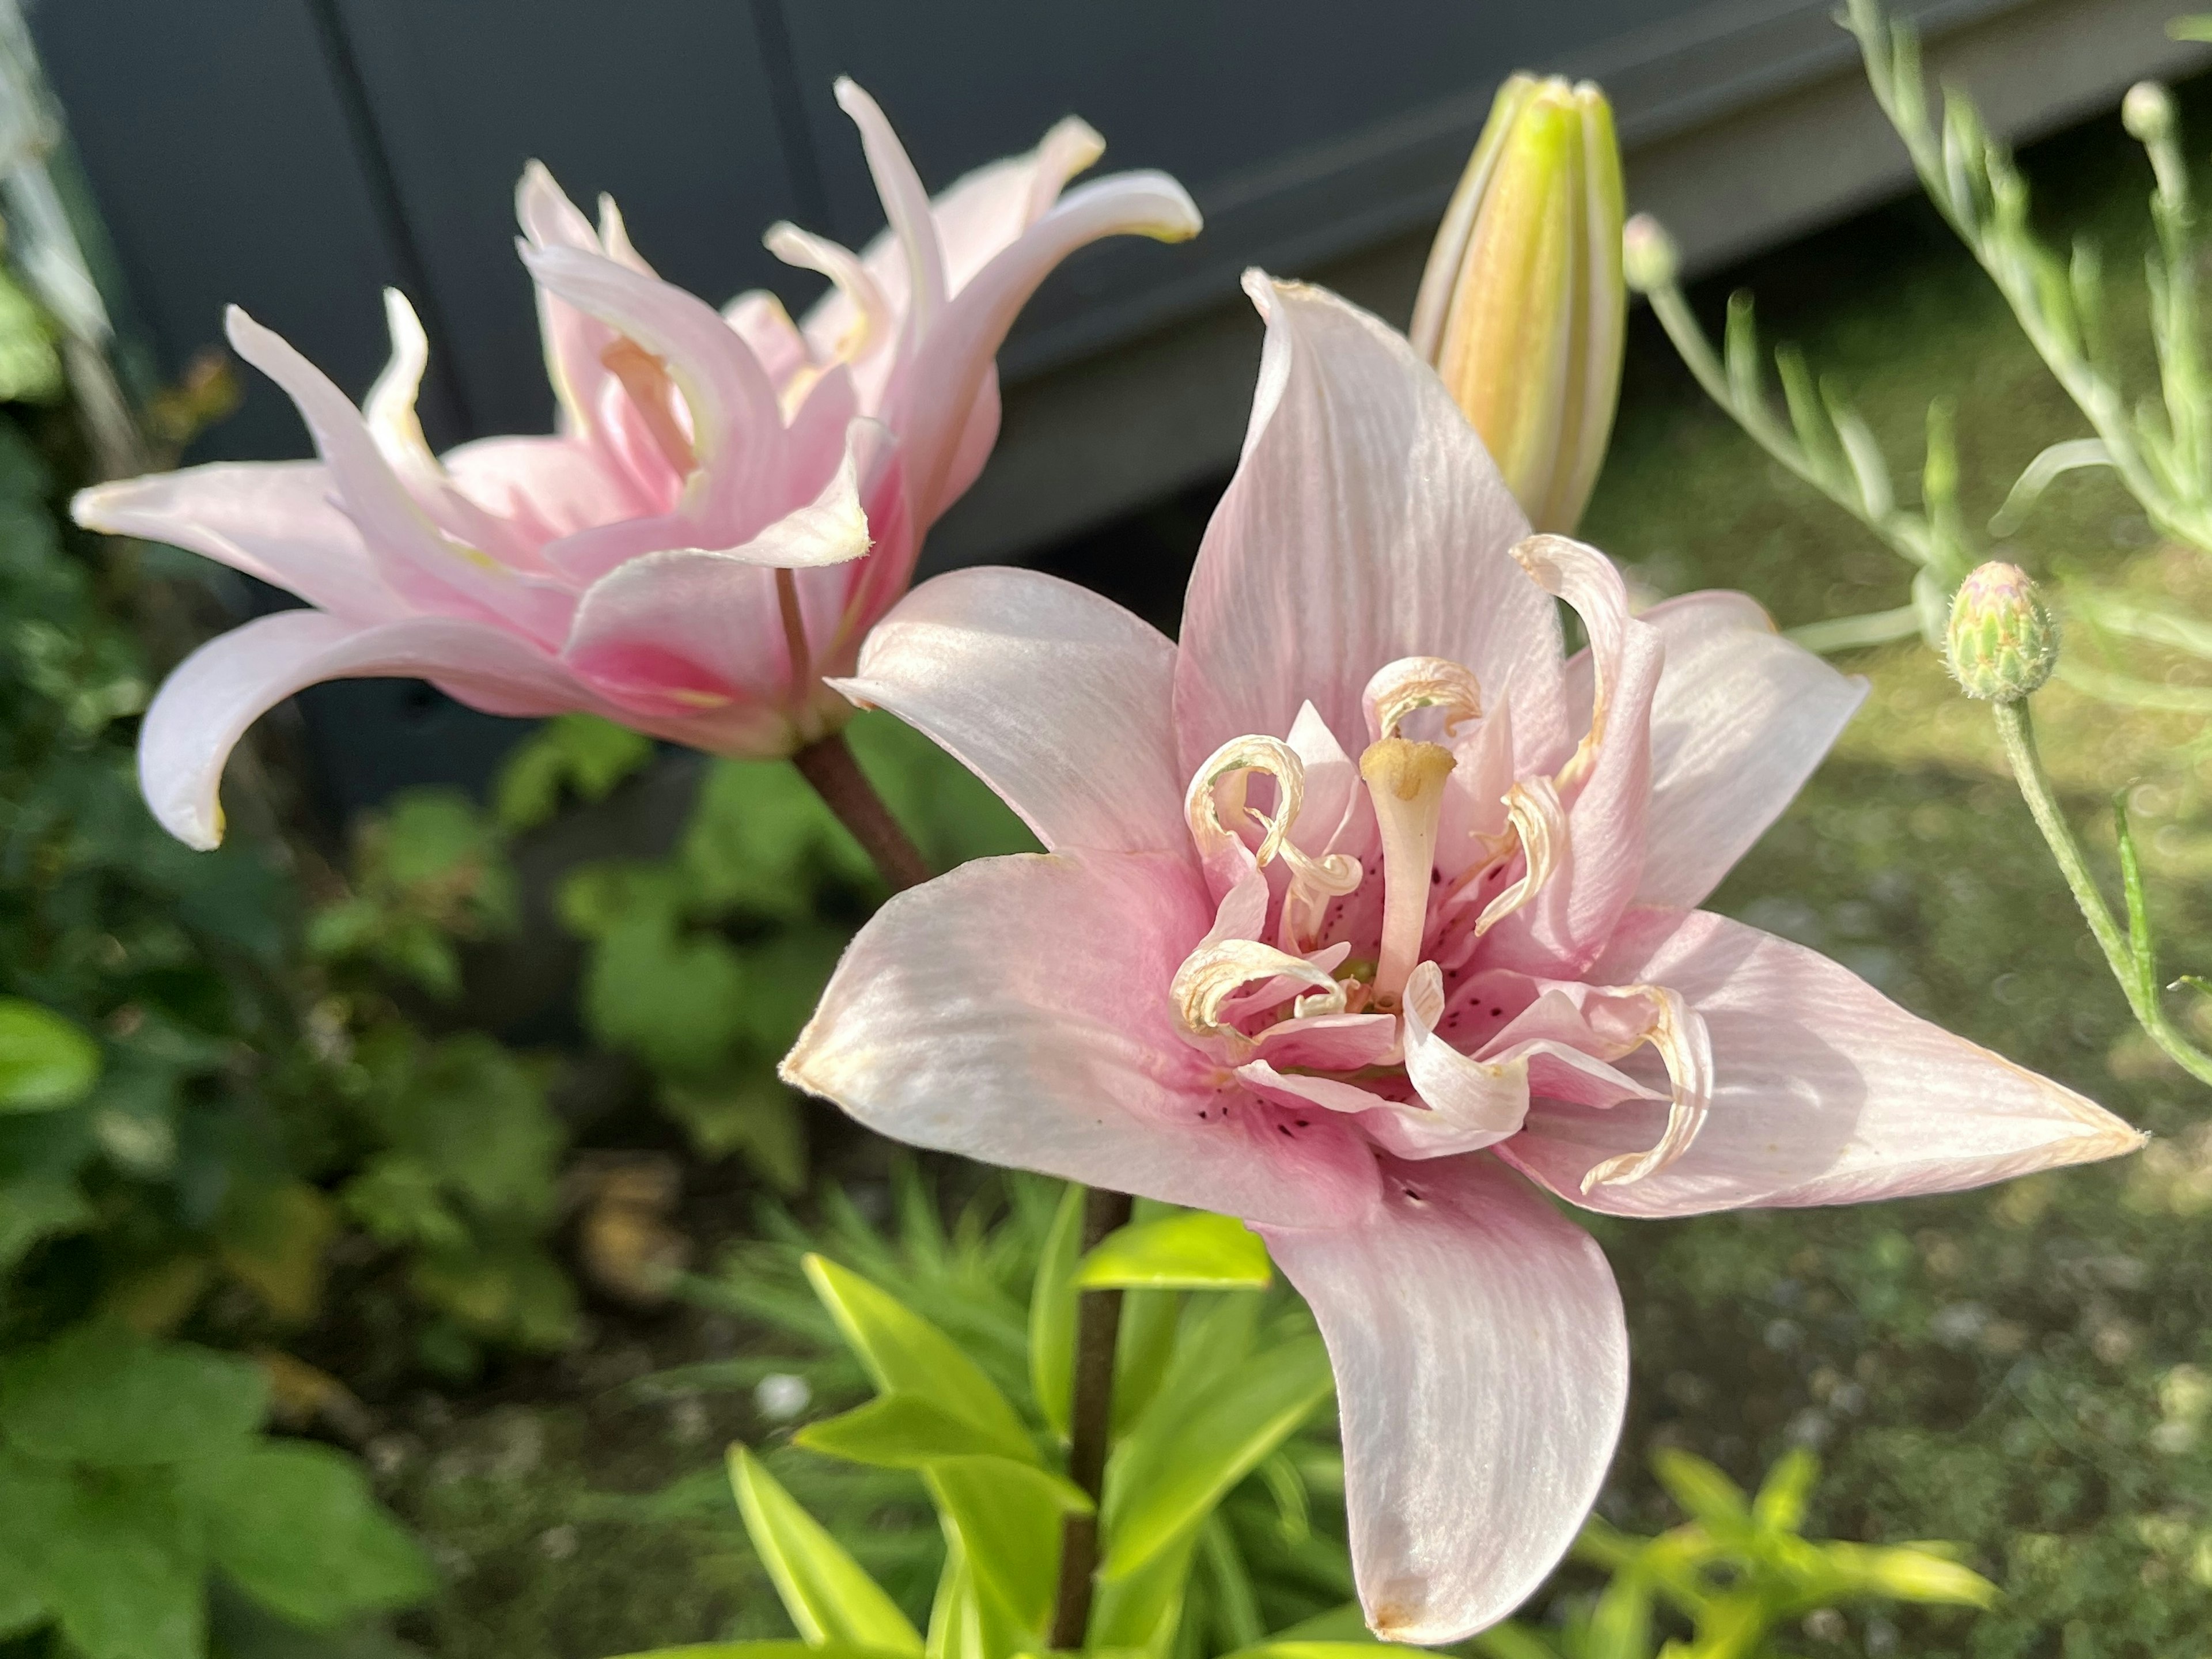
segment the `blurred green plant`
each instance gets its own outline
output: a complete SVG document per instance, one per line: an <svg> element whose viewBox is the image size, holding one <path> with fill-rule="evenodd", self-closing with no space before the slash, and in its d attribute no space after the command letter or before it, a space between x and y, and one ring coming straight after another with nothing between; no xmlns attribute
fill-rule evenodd
<svg viewBox="0 0 2212 1659"><path fill-rule="evenodd" d="M1518 1621L1496 1627L1476 1638L1474 1646L1488 1659L1765 1659L1779 1652L1771 1639L1780 1632L1850 1604L1893 1601L1988 1608L1998 1597L1996 1587L1957 1561L1950 1547L1928 1542L1887 1547L1805 1539L1801 1533L1819 1470L1816 1458L1800 1448L1773 1466L1755 1496L1748 1496L1714 1465L1686 1451L1668 1448L1653 1456L1653 1471L1688 1522L1656 1537L1634 1537L1593 1516L1574 1547L1573 1559L1610 1575L1604 1590L1576 1607L1562 1627L1548 1632ZM1661 1627L1672 1621L1688 1626L1687 1639L1666 1637Z"/></svg>
<svg viewBox="0 0 2212 1659"><path fill-rule="evenodd" d="M588 944L581 1006L586 1028L601 1045L635 1057L651 1073L657 1102L708 1158L738 1153L781 1191L797 1192L807 1177L802 1105L774 1070L808 1018L851 932L886 893L871 860L794 768L785 762L711 761L675 849L664 859L608 860L580 867L566 878L558 898L564 923ZM863 769L936 869L975 857L1036 848L1028 831L983 784L913 730L880 714L860 715L845 734ZM576 782L586 796L617 767L641 764L643 756L573 720L550 726L509 764L500 797L511 822L536 811L548 776Z"/></svg>

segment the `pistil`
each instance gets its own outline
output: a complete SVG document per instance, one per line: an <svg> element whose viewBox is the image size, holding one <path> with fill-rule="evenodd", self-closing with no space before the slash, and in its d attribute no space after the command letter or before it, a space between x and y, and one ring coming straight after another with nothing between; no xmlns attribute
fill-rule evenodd
<svg viewBox="0 0 2212 1659"><path fill-rule="evenodd" d="M1377 999L1397 999L1419 959L1430 900L1433 863L1445 781L1455 764L1450 751L1439 744L1388 736L1367 747L1359 768L1372 801L1382 845L1385 888L1383 922L1374 990Z"/></svg>

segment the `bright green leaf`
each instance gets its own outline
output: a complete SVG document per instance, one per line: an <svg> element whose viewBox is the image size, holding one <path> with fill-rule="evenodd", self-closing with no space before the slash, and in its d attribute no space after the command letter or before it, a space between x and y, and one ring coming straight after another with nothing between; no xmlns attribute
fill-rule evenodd
<svg viewBox="0 0 2212 1659"><path fill-rule="evenodd" d="M1112 1234L1083 1258L1073 1278L1079 1289L1140 1288L1205 1290L1264 1289L1271 1281L1270 1262L1261 1241L1236 1219L1195 1210L1123 1227Z"/></svg>
<svg viewBox="0 0 2212 1659"><path fill-rule="evenodd" d="M1475 1636L1472 1644L1486 1659L1560 1659L1559 1651L1529 1626L1510 1623L1497 1626Z"/></svg>
<svg viewBox="0 0 2212 1659"><path fill-rule="evenodd" d="M1407 1651L1402 1645L1376 1641L1287 1640L1273 1639L1235 1650L1224 1659L1373 1659L1380 1650Z"/></svg>
<svg viewBox="0 0 2212 1659"><path fill-rule="evenodd" d="M1677 1448L1662 1448L1654 1453L1651 1465L1662 1486L1688 1516L1716 1532L1743 1528L1751 1523L1751 1512L1742 1491L1711 1462Z"/></svg>
<svg viewBox="0 0 2212 1659"><path fill-rule="evenodd" d="M926 1476L933 1499L957 1539L988 1613L994 1609L1032 1642L1042 1636L1054 1601L1065 1516L1090 1505L1083 1493L1066 1480L1035 1468L996 1455L956 1458L933 1464Z"/></svg>
<svg viewBox="0 0 2212 1659"><path fill-rule="evenodd" d="M209 1554L249 1596L293 1623L325 1630L365 1612L411 1604L430 1594L434 1583L417 1544L374 1498L357 1464L332 1449L312 1443L264 1443L240 1456L203 1462L186 1469L185 1491L204 1520Z"/></svg>
<svg viewBox="0 0 2212 1659"><path fill-rule="evenodd" d="M2000 1594L1996 1586L1959 1563L1910 1547L1875 1547L1831 1541L1818 1547L1828 1567L1855 1588L1904 1601L1987 1607L1994 1605Z"/></svg>
<svg viewBox="0 0 2212 1659"><path fill-rule="evenodd" d="M12 1353L0 1366L0 1435L25 1456L112 1468L171 1463L230 1453L258 1426L266 1411L266 1385L259 1368L248 1360L185 1344L154 1342L112 1327L88 1324L38 1346Z"/></svg>
<svg viewBox="0 0 2212 1659"><path fill-rule="evenodd" d="M1085 1188L1072 1182L1065 1188L1044 1243L1032 1289L1029 1316L1029 1357L1033 1400L1041 1415L1056 1434L1068 1433L1073 1388L1073 1362L1077 1302L1071 1281L1079 1254Z"/></svg>
<svg viewBox="0 0 2212 1659"><path fill-rule="evenodd" d="M101 1061L98 1044L76 1024L35 1002L16 997L0 997L0 1114L49 1111L73 1104L88 1095L99 1075Z"/></svg>
<svg viewBox="0 0 2212 1659"><path fill-rule="evenodd" d="M808 1644L801 1641L753 1640L678 1645L624 1656L623 1659L885 1659L893 1650L866 1648L840 1643Z"/></svg>
<svg viewBox="0 0 2212 1659"><path fill-rule="evenodd" d="M1041 1462L1036 1448L1008 1401L980 1368L948 1336L874 1285L817 1254L809 1254L803 1265L810 1282L880 1392L917 1395L978 1429L999 1455L1033 1465Z"/></svg>
<svg viewBox="0 0 2212 1659"><path fill-rule="evenodd" d="M897 1607L819 1523L805 1512L741 1444L732 1446L728 1460L732 1486L748 1534L792 1621L811 1649L828 1646L870 1648L920 1659L922 1639Z"/></svg>
<svg viewBox="0 0 2212 1659"><path fill-rule="evenodd" d="M815 1452L875 1467L917 1469L946 1458L995 1455L999 1448L994 1437L967 1419L952 1416L927 1397L896 1393L884 1395L842 1414L805 1425L793 1435L794 1443Z"/></svg>
<svg viewBox="0 0 2212 1659"><path fill-rule="evenodd" d="M1108 1552L1101 1572L1108 1579L1127 1576L1177 1539L1194 1530L1225 1493L1279 1445L1330 1394L1332 1377L1328 1355L1318 1337L1283 1344L1249 1359L1221 1386L1207 1393L1185 1396L1165 1392L1116 1450L1109 1468L1103 1528Z"/></svg>
<svg viewBox="0 0 2212 1659"><path fill-rule="evenodd" d="M1819 1477L1819 1461L1810 1450L1800 1446L1784 1455L1768 1473L1753 1502L1753 1516L1761 1529L1795 1534L1802 1526L1811 1492Z"/></svg>

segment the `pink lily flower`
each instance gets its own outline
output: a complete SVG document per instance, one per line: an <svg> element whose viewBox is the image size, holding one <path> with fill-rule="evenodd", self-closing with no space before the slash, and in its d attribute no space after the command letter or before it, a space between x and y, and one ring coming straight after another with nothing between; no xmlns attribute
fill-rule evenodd
<svg viewBox="0 0 2212 1659"><path fill-rule="evenodd" d="M556 436L485 439L433 456L415 416L428 343L405 299L386 292L393 356L360 410L285 342L234 307L227 320L232 346L290 393L316 443L315 462L209 465L87 489L72 507L82 526L179 544L299 594L310 606L263 617L204 646L171 675L146 714L140 744L141 784L158 819L188 844L211 848L222 834L217 787L228 754L252 720L307 684L347 677L422 677L477 709L522 716L580 709L718 754L787 755L839 728L852 710L820 678L849 672L867 630L906 590L923 534L981 471L998 432L994 355L1023 303L1068 253L1109 234L1182 240L1200 228L1182 186L1159 173L1121 173L1062 191L1103 146L1080 120L1062 121L1030 153L973 172L933 203L876 103L846 80L839 100L855 122L890 223L863 256L782 223L765 239L779 258L829 276L836 288L796 326L771 295L748 293L720 313L653 274L605 198L596 229L534 162L518 187L521 256L536 283L547 365L560 410Z"/></svg>
<svg viewBox="0 0 2212 1659"><path fill-rule="evenodd" d="M1631 616L1620 576L1599 552L1529 528L1474 432L1401 336L1327 292L1253 276L1267 339L1242 464L1209 527L1190 582L1180 644L1085 590L1022 570L963 570L923 585L878 625L842 690L904 717L957 755L1022 813L1049 852L976 862L891 900L857 936L784 1067L786 1078L899 1139L1244 1218L1313 1307L1337 1370L1353 1558L1368 1620L1381 1636L1426 1644L1460 1639L1504 1616L1556 1565L1599 1490L1622 1421L1628 1363L1620 1297L1601 1252L1544 1194L1613 1216L1657 1217L1944 1192L2132 1150L2141 1137L2090 1101L1907 1013L1831 960L1696 906L1794 795L1865 690L1784 639L1743 596L1698 592ZM1554 610L1564 599L1593 643L1566 659Z"/></svg>

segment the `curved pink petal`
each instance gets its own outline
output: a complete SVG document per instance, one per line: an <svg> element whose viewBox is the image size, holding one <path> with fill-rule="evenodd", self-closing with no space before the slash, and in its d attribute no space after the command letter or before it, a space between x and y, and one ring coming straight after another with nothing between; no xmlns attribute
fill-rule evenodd
<svg viewBox="0 0 2212 1659"><path fill-rule="evenodd" d="M1700 903L1793 799L1866 696L1867 681L1845 675L1778 634L1764 610L1744 594L1711 591L1667 600L1642 614L1665 642L1666 661L1651 709L1651 797L1646 822L1644 868L1636 899L1638 903L1687 908ZM1570 680L1583 706L1589 700L1588 660L1584 655L1569 665Z"/></svg>
<svg viewBox="0 0 2212 1659"><path fill-rule="evenodd" d="M906 283L902 310L909 337L917 340L927 336L944 307L947 292L944 259L930 199L901 143L876 100L849 78L840 76L833 89L837 103L858 128L872 178L884 207L889 229L902 252Z"/></svg>
<svg viewBox="0 0 2212 1659"><path fill-rule="evenodd" d="M1707 912L1633 909L1589 975L1594 981L1660 985L1680 994L1709 1030L1716 1082L1709 1115L1688 1152L1648 1178L1580 1191L1584 1176L1608 1158L1645 1152L1658 1142L1668 1116L1665 1103L1629 1102L1601 1112L1541 1101L1501 1154L1555 1192L1588 1207L1629 1216L1680 1215L1753 1206L1801 1206L1954 1191L2039 1170L2112 1157L2137 1147L2144 1137L2091 1101L1904 1011L1838 964L1794 944Z"/></svg>
<svg viewBox="0 0 2212 1659"><path fill-rule="evenodd" d="M1567 803L1567 838L1554 872L1527 907L1510 916L1489 939L1485 961L1493 966L1555 975L1578 974L1603 945L1638 889L1645 862L1645 821L1650 793L1650 716L1665 656L1660 632L1629 614L1626 588L1611 561L1595 550L1559 536L1542 535L1520 544L1515 551L1540 588L1571 605L1589 635L1595 690L1587 732L1555 781Z"/></svg>
<svg viewBox="0 0 2212 1659"><path fill-rule="evenodd" d="M788 1083L830 1100L878 1132L912 1144L1279 1224L1325 1225L1362 1216L1377 1200L1372 1158L1351 1127L1322 1120L1295 1136L1278 1133L1270 1114L1178 1036L1166 988L1176 967L1212 924L1212 905L1188 861L1163 854L1081 852L980 860L890 900L855 937L781 1071Z"/></svg>
<svg viewBox="0 0 2212 1659"><path fill-rule="evenodd" d="M1507 552L1528 532L1527 522L1474 434L1442 386L1395 331L1327 291L1251 273L1245 285L1268 324L1261 372L1242 462L1208 527L1187 597L1176 687L1177 723L1186 769L1237 735L1285 732L1309 697L1340 738L1364 731L1363 690L1377 668L1407 655L1433 655L1466 665L1479 677L1486 706L1511 694L1519 736L1531 754L1564 753L1559 635L1553 605Z"/></svg>
<svg viewBox="0 0 2212 1659"><path fill-rule="evenodd" d="M550 643L566 631L573 596L554 586L449 544L401 483L380 453L360 412L329 380L284 340L234 306L225 313L228 338L241 357L276 381L291 397L350 516L385 581L416 609L439 613L470 615L510 626Z"/></svg>
<svg viewBox="0 0 2212 1659"><path fill-rule="evenodd" d="M509 521L525 538L541 545L595 526L656 510L628 479L606 465L597 450L568 438L516 436L480 439L449 451L441 459L451 485L487 513Z"/></svg>
<svg viewBox="0 0 2212 1659"><path fill-rule="evenodd" d="M835 684L854 701L885 708L931 737L1001 794L1048 848L1172 852L1188 861L1190 846L1170 718L1174 645L1134 614L1083 588L1035 571L981 568L951 572L916 588L874 628L854 676Z"/></svg>
<svg viewBox="0 0 2212 1659"><path fill-rule="evenodd" d="M1021 308L1051 270L1077 249L1110 234L1143 234L1173 241L1195 234L1201 221L1183 187L1164 173L1129 173L1097 180L1073 190L1013 243L995 255L952 300L912 357L896 370L887 403L887 417L899 432L917 525L926 530L974 477L955 468L975 461L975 447L965 433L996 352Z"/></svg>
<svg viewBox="0 0 2212 1659"><path fill-rule="evenodd" d="M846 459L819 499L767 526L750 543L729 550L672 548L631 559L594 584L582 597L561 657L574 673L621 705L648 714L678 716L753 700L787 705L805 701L785 629L775 574L777 568L807 569L852 561L867 553L870 535L856 489L862 452L873 447L874 423L855 421Z"/></svg>
<svg viewBox="0 0 2212 1659"><path fill-rule="evenodd" d="M138 742L142 789L157 820L176 837L202 850L219 844L223 830L217 791L225 761L244 731L263 713L308 684L344 678L417 677L434 679L466 702L473 695L500 713L542 714L592 706L592 700L550 658L505 630L470 620L449 617L412 618L362 625L307 609L267 615L212 640L191 654L165 681L143 718Z"/></svg>
<svg viewBox="0 0 2212 1659"><path fill-rule="evenodd" d="M383 620L407 613L407 605L380 577L354 523L334 504L335 484L320 462L216 464L100 485L79 492L71 502L72 517L82 527L112 534L133 536L182 547L297 594L319 608L356 623Z"/></svg>
<svg viewBox="0 0 2212 1659"><path fill-rule="evenodd" d="M1353 1567L1370 1626L1388 1639L1431 1645L1459 1640L1504 1618L1540 1584L1566 1551L1600 1490L1620 1431L1627 1387L1626 1330L1613 1278L1595 1243L1487 1155L1384 1167L1388 1196L1364 1223L1338 1229L1262 1227L1272 1256L1312 1306L1334 1365L1341 1419Z"/></svg>
<svg viewBox="0 0 2212 1659"><path fill-rule="evenodd" d="M724 306L721 313L726 322L748 346L779 392L801 372L812 365L807 345L778 296L764 290L747 290Z"/></svg>
<svg viewBox="0 0 2212 1659"><path fill-rule="evenodd" d="M749 347L713 307L681 289L636 271L604 255L568 247L526 247L522 255L534 278L560 298L595 317L665 362L690 410L698 467L687 483L679 514L710 537L732 541L748 536L775 508L763 500L776 486L782 454L782 418L775 387Z"/></svg>
<svg viewBox="0 0 2212 1659"><path fill-rule="evenodd" d="M604 362L603 350L616 339L615 331L539 283L535 286L544 362L561 410L562 432L569 436L594 433L604 391L615 379ZM516 222L532 248L567 247L599 254L603 246L589 220L576 208L541 161L528 161L516 187Z"/></svg>

